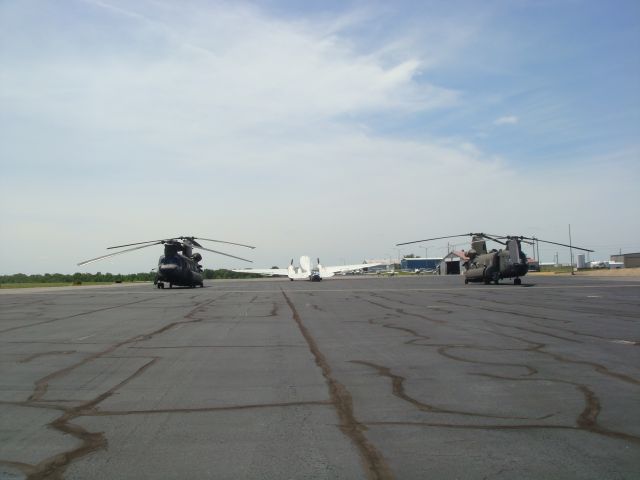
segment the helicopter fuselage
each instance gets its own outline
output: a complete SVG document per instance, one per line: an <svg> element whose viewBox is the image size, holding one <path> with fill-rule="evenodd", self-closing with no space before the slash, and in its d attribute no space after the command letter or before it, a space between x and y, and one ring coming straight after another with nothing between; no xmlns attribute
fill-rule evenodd
<svg viewBox="0 0 640 480"><path fill-rule="evenodd" d="M158 245L164 245L164 255L159 258L156 276L154 282L157 288L164 288L165 282L169 283L169 289L174 285L193 287L197 285L203 288L203 268L199 263L203 256L199 253L194 253L192 249L200 249L245 261L251 261L243 258L203 247L197 240L231 244L251 248L256 247L237 243L205 238L181 236L172 238L133 243L109 247L108 249L131 247L126 249L80 262L77 265L85 265L97 261L130 252Z"/></svg>
<svg viewBox="0 0 640 480"><path fill-rule="evenodd" d="M468 236L472 237L470 250L464 253L467 259L464 264L465 270L465 283L482 281L486 284L493 282L498 284L500 279L509 278L514 278L514 285L521 285L521 279L529 270L528 260L521 247L521 241L534 246L540 242L577 249L588 252L593 252L593 250L566 244L539 239L535 237L517 236L504 236L482 233L469 233L465 234L437 237L395 244L398 246L444 239ZM494 250L488 252L486 246L486 240L490 240L505 246L504 250Z"/></svg>
<svg viewBox="0 0 640 480"><path fill-rule="evenodd" d="M197 285L203 286L203 277L201 267L192 259L178 252L161 256L159 259L155 283L161 288L166 281L171 286L184 286L193 287Z"/></svg>
<svg viewBox="0 0 640 480"><path fill-rule="evenodd" d="M497 284L501 279L510 278L515 278L514 283L520 284L520 277L524 276L528 271L528 264L526 255L522 251L518 241L509 239L505 250L493 250L487 253L485 247L481 249L485 252L478 255L472 255L465 264L465 283L472 282L483 282L486 284L493 282Z"/></svg>

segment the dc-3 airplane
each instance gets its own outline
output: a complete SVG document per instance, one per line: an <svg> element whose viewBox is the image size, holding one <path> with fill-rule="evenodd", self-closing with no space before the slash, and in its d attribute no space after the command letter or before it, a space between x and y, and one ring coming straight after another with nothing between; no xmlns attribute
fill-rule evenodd
<svg viewBox="0 0 640 480"><path fill-rule="evenodd" d="M250 268L233 270L234 272L258 274L268 276L287 276L291 281L296 280L301 280L320 281L323 279L332 277L337 273L347 272L359 270L379 265L379 263L332 266L322 266L319 259L317 259L317 267L313 267L309 256L300 256L300 265L297 269L293 264L294 260L292 259L288 269L280 269L276 268L270 269L256 269Z"/></svg>

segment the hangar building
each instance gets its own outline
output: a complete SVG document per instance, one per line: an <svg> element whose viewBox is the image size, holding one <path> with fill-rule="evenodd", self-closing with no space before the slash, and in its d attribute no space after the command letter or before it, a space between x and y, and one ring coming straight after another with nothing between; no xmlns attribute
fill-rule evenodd
<svg viewBox="0 0 640 480"><path fill-rule="evenodd" d="M616 262L623 263L625 268L640 267L640 252L638 253L631 253L615 255L611 255L610 258L611 262Z"/></svg>
<svg viewBox="0 0 640 480"><path fill-rule="evenodd" d="M418 270L428 270L432 271L436 269L442 260L442 258L426 258L415 257L411 258L405 258L401 259L401 269L413 271Z"/></svg>
<svg viewBox="0 0 640 480"><path fill-rule="evenodd" d="M452 251L440 262L439 269L440 274L443 275L461 274L465 271L463 265L468 259L463 249L459 251Z"/></svg>

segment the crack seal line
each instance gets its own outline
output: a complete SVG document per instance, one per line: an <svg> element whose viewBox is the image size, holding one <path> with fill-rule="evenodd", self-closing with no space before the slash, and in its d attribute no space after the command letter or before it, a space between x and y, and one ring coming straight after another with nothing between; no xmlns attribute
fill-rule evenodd
<svg viewBox="0 0 640 480"><path fill-rule="evenodd" d="M296 308L286 293L282 290L283 295L292 312L293 318L307 343L311 352L327 383L332 404L337 412L340 422L340 429L352 442L359 452L368 478L374 480L390 480L394 477L382 454L373 444L369 442L364 434L366 427L355 418L352 397L347 388L338 381L334 376L326 358L319 348L314 338L304 324Z"/></svg>

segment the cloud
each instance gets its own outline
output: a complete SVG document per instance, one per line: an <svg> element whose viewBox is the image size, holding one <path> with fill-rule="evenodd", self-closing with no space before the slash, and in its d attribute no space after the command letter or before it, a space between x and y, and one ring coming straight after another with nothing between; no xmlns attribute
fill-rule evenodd
<svg viewBox="0 0 640 480"><path fill-rule="evenodd" d="M516 116L504 116L499 118L494 121L494 125L514 125L518 123L520 119Z"/></svg>
<svg viewBox="0 0 640 480"><path fill-rule="evenodd" d="M3 272L75 271L77 261L100 255L106 246L176 235L193 235L259 245L251 255L257 265L279 265L300 254L320 255L326 263L357 262L366 257L388 257L395 243L425 236L476 230L554 236L554 228L545 233L524 231L526 225L549 225L549 212L559 210L558 217L588 222L589 213L605 203L591 196L601 163L588 167L583 185L561 181L569 172L517 171L508 160L463 139L384 133L374 128L375 119L413 119L455 109L465 98L463 92L431 79L430 74L451 49L460 47L456 29L445 32L433 21L431 39L427 53L399 28L386 45L369 46L354 40L354 32L369 25L370 14L337 13L327 20L304 17L279 19L251 5L231 3L101 2L68 3L66 8L28 7L29 1L0 6L15 19L0 30L4 70L0 78L3 173L0 191L3 232L12 232L12 249L0 253ZM87 271L143 271L151 268L160 252L151 248L87 267ZM597 187L604 197L620 195L632 182L626 177L615 188L609 184ZM235 261L207 254L204 266L239 266ZM495 124L517 123L517 117L502 117ZM473 40L474 31L465 29L467 42ZM557 228L564 233L564 219Z"/></svg>

